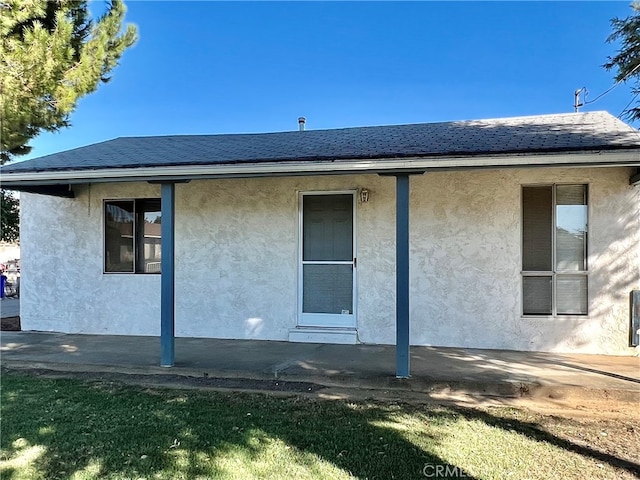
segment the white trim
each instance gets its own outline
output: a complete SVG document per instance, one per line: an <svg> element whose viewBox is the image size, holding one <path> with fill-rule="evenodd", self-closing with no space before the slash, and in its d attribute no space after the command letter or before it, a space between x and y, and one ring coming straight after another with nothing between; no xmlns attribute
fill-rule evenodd
<svg viewBox="0 0 640 480"><path fill-rule="evenodd" d="M546 187L551 187L552 197L552 213L551 217L552 229L551 241L552 267L551 271L527 271L520 269L520 312L521 318L559 319L576 318L588 318L592 311L591 300L590 264L591 234L591 187L590 182L556 182L554 183L532 183L520 184L520 264L522 265L524 257L524 220L523 193L525 188ZM557 270L556 234L557 220L556 186L579 185L585 187L587 215L587 233L584 255L586 270ZM557 312L557 275L571 275L587 277L587 314L562 314ZM524 314L524 277L552 277L552 314Z"/></svg>
<svg viewBox="0 0 640 480"><path fill-rule="evenodd" d="M318 329L325 328L329 328L356 329L356 318L355 314L335 314L309 313L299 312L298 321L298 327L309 327ZM355 305L355 297L353 302Z"/></svg>
<svg viewBox="0 0 640 480"><path fill-rule="evenodd" d="M298 327L290 330L288 338L290 342L306 343L339 344L358 344L357 330L353 329Z"/></svg>
<svg viewBox="0 0 640 480"><path fill-rule="evenodd" d="M298 191L298 270L297 327L332 328L357 328L357 266L353 259L357 259L357 236L356 205L357 189L340 190L304 191ZM303 198L308 195L346 195L352 195L352 243L353 257L352 261L309 261L303 262ZM353 266L352 285L352 312L348 314L303 313L303 264L340 264Z"/></svg>
<svg viewBox="0 0 640 480"><path fill-rule="evenodd" d="M594 319L589 315L568 314L566 315L526 315L520 314L520 320L533 320L548 321L552 320L557 321L582 321Z"/></svg>
<svg viewBox="0 0 640 480"><path fill-rule="evenodd" d="M131 181L152 179L176 179L236 176L267 176L381 172L386 171L420 169L465 169L546 166L554 167L615 166L633 166L640 167L640 150L633 149L624 151L597 151L569 153L481 155L438 157L412 157L400 159L377 159L355 160L271 162L224 164L165 166L122 168L117 167L97 169L2 173L2 181L6 188L22 184L26 186L31 182L85 183L89 180L95 183L115 181Z"/></svg>

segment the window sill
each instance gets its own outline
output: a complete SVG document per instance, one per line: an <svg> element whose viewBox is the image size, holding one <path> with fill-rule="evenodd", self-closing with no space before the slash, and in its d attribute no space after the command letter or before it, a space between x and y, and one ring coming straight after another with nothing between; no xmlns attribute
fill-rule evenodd
<svg viewBox="0 0 640 480"><path fill-rule="evenodd" d="M146 276L161 275L161 272L103 272L103 275L129 275L142 276Z"/></svg>
<svg viewBox="0 0 640 480"><path fill-rule="evenodd" d="M590 320L590 314L583 315L573 314L571 315L521 315L520 318L522 320L560 320L577 321Z"/></svg>

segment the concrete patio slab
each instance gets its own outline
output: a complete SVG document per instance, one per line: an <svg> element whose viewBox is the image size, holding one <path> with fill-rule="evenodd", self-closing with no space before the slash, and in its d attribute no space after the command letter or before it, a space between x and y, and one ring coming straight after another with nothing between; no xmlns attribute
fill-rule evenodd
<svg viewBox="0 0 640 480"><path fill-rule="evenodd" d="M20 301L19 297L5 297L0 300L0 318L5 318L19 316L20 314Z"/></svg>
<svg viewBox="0 0 640 480"><path fill-rule="evenodd" d="M183 338L176 338L176 366L169 368L159 367L160 340L156 337L90 335L29 332L2 332L0 356L4 366L18 365L71 371L114 372L141 375L177 375L210 379L214 378L295 381L335 387L420 392L432 398L443 398L461 393L487 397L544 396L553 399L568 398L572 396L611 398L640 405L640 358L591 355L567 355L547 353L424 347L411 347L411 379L395 379L395 350L393 346L369 345L332 345L268 341Z"/></svg>

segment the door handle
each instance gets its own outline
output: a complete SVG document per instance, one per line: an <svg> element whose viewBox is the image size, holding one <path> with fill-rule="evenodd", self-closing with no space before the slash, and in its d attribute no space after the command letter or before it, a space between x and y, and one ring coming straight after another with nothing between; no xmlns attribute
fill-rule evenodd
<svg viewBox="0 0 640 480"><path fill-rule="evenodd" d="M357 259L355 256L353 259L353 267L356 268L357 264Z"/></svg>

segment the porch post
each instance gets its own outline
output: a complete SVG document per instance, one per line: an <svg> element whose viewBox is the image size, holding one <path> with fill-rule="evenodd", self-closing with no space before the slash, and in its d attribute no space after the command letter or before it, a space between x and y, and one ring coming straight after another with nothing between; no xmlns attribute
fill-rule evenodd
<svg viewBox="0 0 640 480"><path fill-rule="evenodd" d="M175 321L174 316L175 290L174 285L175 279L174 264L175 242L175 183L161 183L161 190L161 360L160 365L164 367L174 367L174 343Z"/></svg>
<svg viewBox="0 0 640 480"><path fill-rule="evenodd" d="M396 378L406 378L410 377L409 333L409 215L409 174L396 174Z"/></svg>

